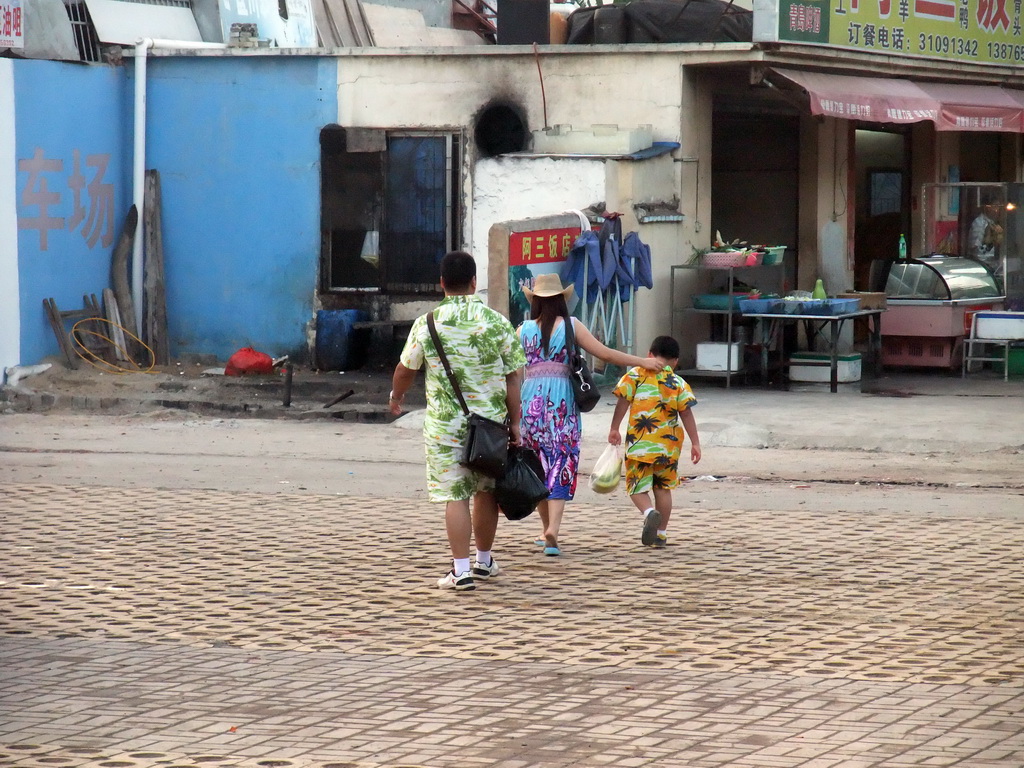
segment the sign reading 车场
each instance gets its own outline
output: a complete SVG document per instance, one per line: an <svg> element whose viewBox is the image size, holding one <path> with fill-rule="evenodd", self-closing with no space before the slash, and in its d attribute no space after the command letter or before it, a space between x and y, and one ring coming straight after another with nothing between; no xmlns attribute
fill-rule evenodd
<svg viewBox="0 0 1024 768"><path fill-rule="evenodd" d="M755 42L787 42L817 44L894 55L929 57L985 64L1015 65L1024 63L1024 37L1022 33L1022 0L759 0L755 4ZM777 10L777 25L759 25L756 16L760 12L770 15Z"/></svg>
<svg viewBox="0 0 1024 768"><path fill-rule="evenodd" d="M23 25L23 18L21 0L0 0L0 48L24 48Z"/></svg>
<svg viewBox="0 0 1024 768"><path fill-rule="evenodd" d="M107 249L114 241L114 184L105 178L112 156L108 153L84 154L75 148L68 163L63 158L51 157L40 147L36 147L30 157L18 158L17 163L19 191L17 201L18 230L35 230L38 234L38 247L40 251L48 251L50 232L78 231L90 250L98 244Z"/></svg>

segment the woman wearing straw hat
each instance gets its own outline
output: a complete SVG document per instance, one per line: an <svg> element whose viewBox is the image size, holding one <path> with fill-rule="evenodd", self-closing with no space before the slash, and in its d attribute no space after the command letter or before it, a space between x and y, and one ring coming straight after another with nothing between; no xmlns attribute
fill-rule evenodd
<svg viewBox="0 0 1024 768"><path fill-rule="evenodd" d="M546 555L556 556L561 554L558 544L559 531L566 501L573 498L576 489L581 435L581 422L570 382L564 323L570 321L566 300L573 294L573 286L563 287L557 274L543 274L536 277L532 288L522 288L531 305L531 319L525 321L517 331L528 358L522 392L522 414L521 431L523 444L537 452L543 466L550 497L539 504L538 509L544 529L537 543L542 544ZM653 358L641 358L604 346L578 319L572 318L574 336L579 347L603 361L628 368L638 366L652 370L660 370Z"/></svg>

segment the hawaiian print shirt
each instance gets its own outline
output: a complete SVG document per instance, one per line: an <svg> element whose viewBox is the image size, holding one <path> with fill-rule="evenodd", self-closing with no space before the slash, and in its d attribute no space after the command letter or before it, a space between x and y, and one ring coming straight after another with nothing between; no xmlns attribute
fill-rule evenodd
<svg viewBox="0 0 1024 768"><path fill-rule="evenodd" d="M630 402L630 406L626 436L626 457L640 463L653 463L662 458L675 463L679 458L685 436L678 414L695 405L697 401L688 384L668 366L656 372L636 367L624 374L612 393Z"/></svg>
<svg viewBox="0 0 1024 768"><path fill-rule="evenodd" d="M457 378L468 407L472 412L500 422L507 417L505 376L526 365L524 350L510 322L498 312L486 306L478 295L447 296L435 311L435 325L451 367ZM423 430L441 444L461 447L465 434L465 417L438 356L424 314L414 322L400 359L402 365L414 370L426 365L426 411Z"/></svg>

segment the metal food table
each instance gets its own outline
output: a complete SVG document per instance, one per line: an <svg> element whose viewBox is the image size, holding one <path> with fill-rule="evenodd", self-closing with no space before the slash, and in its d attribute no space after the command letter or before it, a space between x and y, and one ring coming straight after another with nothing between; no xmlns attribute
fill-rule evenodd
<svg viewBox="0 0 1024 768"><path fill-rule="evenodd" d="M819 338L825 341L830 360L818 363L802 361L801 365L830 365L830 392L838 392L838 344L840 334L845 321L868 317L869 333L869 356L873 375L877 376L881 371L881 315L886 309L876 308L834 315L816 315L768 313L744 313L744 318L754 318L757 322L756 337L761 347L761 382L767 383L769 349L779 340L783 325L803 322L809 345L813 351ZM829 334L824 333L827 325Z"/></svg>

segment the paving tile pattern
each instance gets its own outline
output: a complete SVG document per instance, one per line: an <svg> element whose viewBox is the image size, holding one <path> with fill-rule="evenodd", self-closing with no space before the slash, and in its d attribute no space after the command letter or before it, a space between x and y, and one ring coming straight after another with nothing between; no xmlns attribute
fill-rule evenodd
<svg viewBox="0 0 1024 768"><path fill-rule="evenodd" d="M466 594L440 592L432 584L446 569L442 508L415 500L0 484L0 766L34 766L319 765L346 766L728 766L733 768L969 765L1021 768L1024 752L1024 520L812 511L792 513L683 509L672 515L672 544L665 550L642 549L636 513L612 506L575 505L566 520L563 558L545 558L533 543L536 520L501 524L495 552L506 574Z"/></svg>

